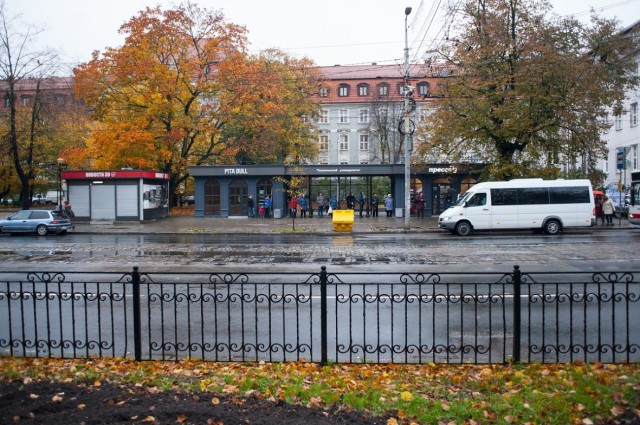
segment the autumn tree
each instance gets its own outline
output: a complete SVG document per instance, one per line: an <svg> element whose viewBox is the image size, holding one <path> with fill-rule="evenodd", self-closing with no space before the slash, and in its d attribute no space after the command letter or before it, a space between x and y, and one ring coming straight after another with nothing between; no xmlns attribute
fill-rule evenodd
<svg viewBox="0 0 640 425"><path fill-rule="evenodd" d="M47 115L45 96L42 87L44 81L53 74L58 63L56 54L53 50L35 48L35 41L41 31L32 26L24 26L8 13L4 2L0 2L0 84L7 112L0 126L0 141L3 152L9 152L13 168L7 175L12 176L14 171L20 185L20 197L23 209L30 208L32 185L42 168L42 164L50 159L45 154L43 147L48 137L47 131L51 128ZM20 100L17 95L20 90L20 85L26 83L30 88L30 96Z"/></svg>
<svg viewBox="0 0 640 425"><path fill-rule="evenodd" d="M633 60L629 53L632 48L631 40L623 37L615 21L592 17L590 24L584 24L572 18L554 17L547 2L543 0L468 0L460 12L460 26L440 52L443 65L453 70L451 77L444 79L439 88L444 97L435 112L429 116L421 130L427 141L419 147L420 154L443 154L455 161L470 155L490 164L486 171L486 178L505 179L521 176L552 176L558 172L558 164L581 164L585 175L606 152L606 145L600 136L610 125L604 119L606 109L612 106L620 108L624 90L637 82Z"/></svg>
<svg viewBox="0 0 640 425"><path fill-rule="evenodd" d="M373 159L378 160L382 164L395 164L404 162L404 148L403 137L398 131L398 123L402 114L403 103L389 99L389 97L381 97L375 96L372 100L370 114L371 112L371 118L369 126L370 133L375 142L373 148Z"/></svg>
<svg viewBox="0 0 640 425"><path fill-rule="evenodd" d="M142 11L119 29L126 37L123 47L107 49L102 55L95 51L92 60L75 69L76 93L93 107L96 123L84 148L73 151L77 167L114 168L126 167L154 169L171 173L172 201L177 202L175 189L188 177L188 166L227 163L243 158L258 162L263 158L276 160L294 144L305 137L308 131L302 123L302 115L311 111L306 93L313 85L306 62L295 62L283 55L264 55L254 58L246 54L246 30L242 27L226 22L222 13L203 9L192 3L184 3L174 9L164 11L159 7Z"/></svg>

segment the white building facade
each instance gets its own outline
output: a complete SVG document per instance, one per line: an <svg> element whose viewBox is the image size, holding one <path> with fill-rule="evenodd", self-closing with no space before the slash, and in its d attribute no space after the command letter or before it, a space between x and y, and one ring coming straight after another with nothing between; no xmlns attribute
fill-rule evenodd
<svg viewBox="0 0 640 425"><path fill-rule="evenodd" d="M606 173L605 190L617 199L618 181L626 189L630 183L631 172L640 171L639 156L640 134L639 110L640 96L640 87L628 91L624 99L622 113L615 115L610 111L608 118L612 125L609 131L604 137L608 147L608 157L603 161L602 170ZM627 36L632 37L637 47L635 54L636 65L635 70L636 76L640 76L640 20L623 31ZM624 164L625 168L621 170L617 168L618 162L618 153L621 149L626 153Z"/></svg>

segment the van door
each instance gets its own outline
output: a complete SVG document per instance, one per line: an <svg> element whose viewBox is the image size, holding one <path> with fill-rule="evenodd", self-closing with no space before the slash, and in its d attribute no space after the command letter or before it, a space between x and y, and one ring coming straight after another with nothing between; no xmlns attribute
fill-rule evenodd
<svg viewBox="0 0 640 425"><path fill-rule="evenodd" d="M488 191L477 191L465 203L464 208L465 216L471 223L474 229L485 230L491 228L491 207L489 201Z"/></svg>

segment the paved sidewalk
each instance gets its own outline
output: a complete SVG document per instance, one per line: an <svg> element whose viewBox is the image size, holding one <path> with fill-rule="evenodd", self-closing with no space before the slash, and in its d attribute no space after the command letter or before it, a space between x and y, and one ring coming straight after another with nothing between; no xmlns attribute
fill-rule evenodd
<svg viewBox="0 0 640 425"><path fill-rule="evenodd" d="M157 233L170 233L183 234L208 233L231 234L242 233L246 234L295 233L345 234L334 230L331 218L326 217L300 218L265 219L240 217L236 218L223 218L180 216L172 216L165 219L154 220L142 223L137 221L129 222L125 221L107 222L76 222L75 233L118 234ZM374 218L360 218L356 216L352 231L347 233L405 233L404 218L389 218L385 216ZM437 227L438 216L422 218L411 217L409 233L432 232L445 232ZM621 220L616 219L613 226L597 225L588 230L604 231L623 227L636 228L625 219Z"/></svg>
<svg viewBox="0 0 640 425"><path fill-rule="evenodd" d="M300 218L265 219L256 218L250 219L245 217L229 218L196 217L190 216L172 216L165 219L154 220L142 223L121 221L113 222L75 222L76 226L75 233L103 233L107 234L130 233L217 233L225 234L246 233L324 233L342 234L346 233L334 231L331 218L326 217ZM390 218L384 217L370 218L360 218L356 216L351 233L393 233L404 232L404 218ZM410 223L410 232L442 231L437 226L438 218L434 216L421 219L412 217Z"/></svg>

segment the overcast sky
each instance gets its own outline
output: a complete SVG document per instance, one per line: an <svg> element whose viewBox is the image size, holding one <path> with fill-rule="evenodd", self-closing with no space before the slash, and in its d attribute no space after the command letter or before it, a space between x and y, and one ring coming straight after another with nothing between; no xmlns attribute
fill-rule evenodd
<svg viewBox="0 0 640 425"><path fill-rule="evenodd" d="M320 1L298 0L209 0L197 2L203 7L222 11L229 22L246 26L249 32L250 49L253 53L271 47L277 47L296 57L308 56L321 66L375 63L384 64L403 63L405 6L413 7L408 19L411 60L421 60L433 39L441 39L447 31L442 18L447 0L326 0ZM71 66L89 60L92 51L121 45L124 39L118 32L118 28L145 7L159 5L168 8L179 2L160 0L4 0L6 9L10 16L21 14L19 21L45 29L38 38L39 44L59 50L65 63ZM590 7L606 17L617 17L625 27L640 19L640 0L550 0L557 14L588 18Z"/></svg>

